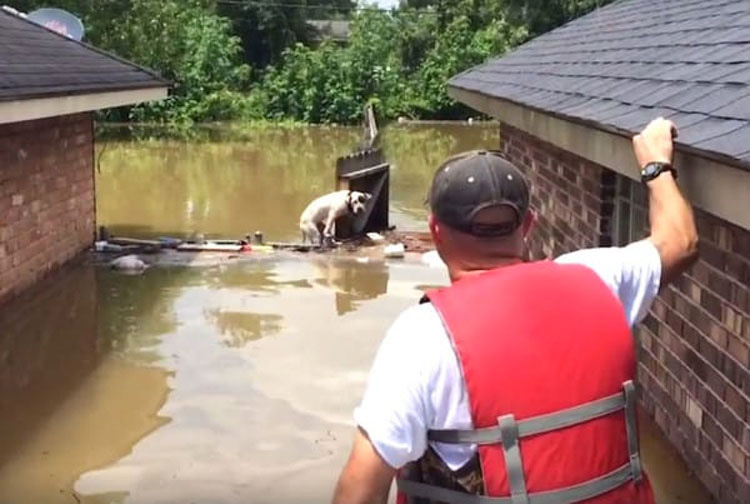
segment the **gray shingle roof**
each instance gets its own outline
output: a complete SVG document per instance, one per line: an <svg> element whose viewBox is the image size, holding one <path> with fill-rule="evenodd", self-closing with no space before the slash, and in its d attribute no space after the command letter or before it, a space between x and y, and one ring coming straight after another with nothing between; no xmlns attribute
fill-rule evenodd
<svg viewBox="0 0 750 504"><path fill-rule="evenodd" d="M448 86L508 100L516 103L607 129L630 133L638 130L659 114L674 120L680 128L679 142L690 147L750 163L750 0L623 0L609 5L535 39L507 55L457 75L449 81Z"/></svg>
<svg viewBox="0 0 750 504"><path fill-rule="evenodd" d="M5 101L97 92L160 87L170 84L152 72L87 45L74 41L35 24L25 19L0 9L0 101Z"/></svg>

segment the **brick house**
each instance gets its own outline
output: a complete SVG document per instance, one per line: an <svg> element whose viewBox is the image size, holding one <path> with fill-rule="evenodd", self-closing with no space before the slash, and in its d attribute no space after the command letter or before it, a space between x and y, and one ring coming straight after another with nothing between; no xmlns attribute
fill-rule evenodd
<svg viewBox="0 0 750 504"><path fill-rule="evenodd" d="M94 148L93 111L165 98L168 83L151 72L89 46L75 41L33 23L7 10L0 9L0 302L24 289L49 272L77 255L92 243L95 235Z"/></svg>
<svg viewBox="0 0 750 504"><path fill-rule="evenodd" d="M746 0L618 1L533 40L509 54L455 76L448 82L449 93L456 99L500 121L500 149L527 173L533 185L532 203L542 216L531 247L535 258L549 257L582 247L620 245L644 236L648 225L647 194L640 183L629 137L658 115L674 120L680 129L676 159L680 185L695 207L701 242L701 259L690 271L661 293L644 323L638 328L640 393L644 410L653 418L704 484L721 504L750 502L750 83L750 3Z"/></svg>

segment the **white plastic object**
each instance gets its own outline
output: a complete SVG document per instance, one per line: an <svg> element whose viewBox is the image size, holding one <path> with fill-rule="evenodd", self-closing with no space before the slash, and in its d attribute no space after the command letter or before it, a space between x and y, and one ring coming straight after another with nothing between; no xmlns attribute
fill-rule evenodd
<svg viewBox="0 0 750 504"><path fill-rule="evenodd" d="M385 237L381 234L376 232L368 232L366 235L370 240L377 244L377 243L381 243L385 241Z"/></svg>
<svg viewBox="0 0 750 504"><path fill-rule="evenodd" d="M403 243L397 243L395 244L390 244L386 246L384 250L385 254L385 257L390 258L403 258L405 255L405 247Z"/></svg>

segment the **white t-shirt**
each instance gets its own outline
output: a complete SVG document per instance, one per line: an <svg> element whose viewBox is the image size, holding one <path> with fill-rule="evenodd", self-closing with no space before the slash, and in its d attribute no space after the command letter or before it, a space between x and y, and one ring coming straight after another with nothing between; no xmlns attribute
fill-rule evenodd
<svg viewBox="0 0 750 504"><path fill-rule="evenodd" d="M427 448L427 431L431 429L473 429L467 394L457 359L448 336L434 307L429 302L406 309L390 327L379 349L369 376L363 400L354 413L355 421L368 435L376 450L391 467L398 468L421 457ZM661 260L655 245L648 239L620 248L603 248L582 250L560 256L555 262L582 265L592 268L619 298L631 326L640 321L645 315L658 292L661 273ZM460 468L473 456L476 446L434 443L433 448L453 471Z"/></svg>

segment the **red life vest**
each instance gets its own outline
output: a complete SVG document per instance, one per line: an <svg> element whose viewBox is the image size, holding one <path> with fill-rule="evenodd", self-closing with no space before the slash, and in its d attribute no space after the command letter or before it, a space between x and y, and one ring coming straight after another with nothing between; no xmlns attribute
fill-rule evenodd
<svg viewBox="0 0 750 504"><path fill-rule="evenodd" d="M478 447L485 496L506 497L501 503L567 502L652 504L654 500L649 483L641 472L635 424L634 374L636 364L634 342L619 300L592 270L583 266L539 262L501 268L459 281L450 287L427 294L442 318L458 357L469 400L474 431L430 431L431 441L456 442L486 438ZM486 502L481 500L447 499L448 494L434 495L427 485L400 481L398 488L417 497L448 502Z"/></svg>

